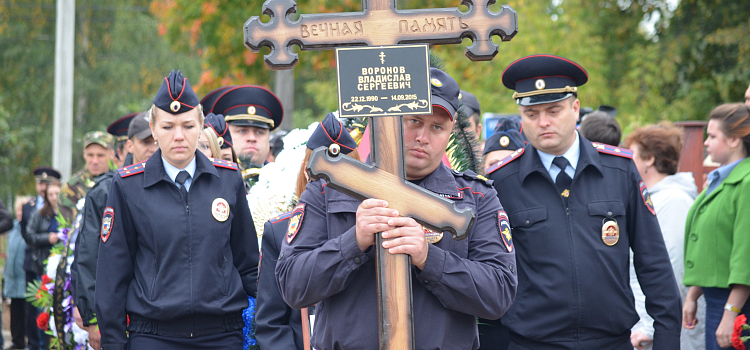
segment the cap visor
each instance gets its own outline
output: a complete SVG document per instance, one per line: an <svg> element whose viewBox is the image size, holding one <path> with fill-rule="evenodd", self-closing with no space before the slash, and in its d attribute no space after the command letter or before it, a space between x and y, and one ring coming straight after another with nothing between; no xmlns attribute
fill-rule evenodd
<svg viewBox="0 0 750 350"><path fill-rule="evenodd" d="M152 133L150 128L147 128L139 132L134 135L136 137L140 140L143 140L149 137L150 136L152 136Z"/></svg>
<svg viewBox="0 0 750 350"><path fill-rule="evenodd" d="M518 105L523 106L529 106L548 103L552 103L564 100L576 94L572 93L554 93L552 94L545 94L525 97L516 99Z"/></svg>
<svg viewBox="0 0 750 350"><path fill-rule="evenodd" d="M432 103L433 107L438 106L442 108L450 115L451 121L453 121L456 110L446 101L440 97L433 95L432 96Z"/></svg>
<svg viewBox="0 0 750 350"><path fill-rule="evenodd" d="M266 129L271 129L269 124L267 123L251 120L233 120L231 121L227 121L228 126L229 125L240 126L245 126L256 127Z"/></svg>

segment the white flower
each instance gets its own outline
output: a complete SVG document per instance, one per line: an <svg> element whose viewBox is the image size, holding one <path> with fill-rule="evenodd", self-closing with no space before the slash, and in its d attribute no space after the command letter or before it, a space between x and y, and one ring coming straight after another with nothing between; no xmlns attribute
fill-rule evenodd
<svg viewBox="0 0 750 350"><path fill-rule="evenodd" d="M270 218L291 210L296 198L295 193L297 178L305 153L307 141L317 127L319 123L314 121L307 129L295 129L284 137L284 148L273 163L269 163L261 169L258 181L251 189L247 196L248 203L251 211L259 241L259 248L265 222Z"/></svg>

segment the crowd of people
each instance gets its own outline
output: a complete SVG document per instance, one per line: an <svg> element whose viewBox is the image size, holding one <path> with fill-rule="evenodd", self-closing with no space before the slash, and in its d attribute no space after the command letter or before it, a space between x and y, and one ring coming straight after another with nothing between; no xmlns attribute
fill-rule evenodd
<svg viewBox="0 0 750 350"><path fill-rule="evenodd" d="M715 167L697 187L695 173L678 172L684 139L681 129L669 123L641 126L624 136L614 109L604 106L582 117L579 95L589 78L585 69L574 61L551 55L533 55L517 59L506 68L501 79L519 106L518 116L503 118L483 142L480 102L445 71L430 67L432 114L402 116L405 181L453 202L457 209L471 209L474 218L464 240L457 240L393 209L385 198L358 199L323 178L312 178L306 169L314 149L326 148L328 155L367 162L370 149L360 139L366 132L330 113L306 130L278 131L284 112L279 99L266 88L250 85L220 87L200 99L179 70L166 76L148 109L116 119L107 130L85 134L82 153L86 165L63 184L59 171L45 165L35 169L36 195L16 197L9 211L0 200L0 232L10 231L2 295L10 301L11 340L6 349L88 348L98 349L378 349L377 235L387 253L409 255L415 349L744 349L742 326L750 308L750 236L750 87L743 103L720 104L708 116L705 150ZM483 160L477 169L452 169L446 152L459 124L476 139L466 146ZM59 295L46 311L26 298L43 292ZM281 200L266 198L268 193L284 193ZM70 289L70 299L58 297Z"/></svg>

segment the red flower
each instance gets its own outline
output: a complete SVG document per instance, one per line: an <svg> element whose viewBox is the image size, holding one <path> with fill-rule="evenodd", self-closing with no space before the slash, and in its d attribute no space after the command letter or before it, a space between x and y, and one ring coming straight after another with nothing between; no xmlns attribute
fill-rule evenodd
<svg viewBox="0 0 750 350"><path fill-rule="evenodd" d="M40 313L36 320L38 328L46 331L48 328L49 321L50 317L49 313L45 312L41 312L43 313Z"/></svg>
<svg viewBox="0 0 750 350"><path fill-rule="evenodd" d="M47 284L53 281L51 279L48 275L44 274L43 276L42 274L42 282L43 284Z"/></svg>
<svg viewBox="0 0 750 350"><path fill-rule="evenodd" d="M734 325L733 333L731 338L733 347L739 350L745 350L745 346L743 340L741 339L742 329L743 331L743 326L747 321L747 317L743 314L741 314L735 318Z"/></svg>
<svg viewBox="0 0 750 350"><path fill-rule="evenodd" d="M46 291L44 292L48 291L48 289L45 284L41 284L40 287L41 288L38 290L42 291Z"/></svg>

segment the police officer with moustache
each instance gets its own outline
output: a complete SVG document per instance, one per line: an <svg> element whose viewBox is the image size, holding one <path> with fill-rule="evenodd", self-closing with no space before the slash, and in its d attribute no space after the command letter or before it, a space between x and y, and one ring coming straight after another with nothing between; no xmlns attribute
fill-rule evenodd
<svg viewBox="0 0 750 350"><path fill-rule="evenodd" d="M95 295L96 313L101 335L102 349L239 349L243 343L243 327L242 310L248 306L247 295L255 295L258 263L258 245L241 175L235 163L219 160L211 160L195 150L204 119L198 99L187 80L180 71L172 71L165 79L154 100L149 116L151 131L160 148L147 161L120 169L113 179L102 221L96 276Z"/></svg>
<svg viewBox="0 0 750 350"><path fill-rule="evenodd" d="M84 206L82 226L76 240L75 261L74 265L76 273L74 293L75 306L81 317L83 328L88 330L90 343L93 348L99 350L100 336L95 320L95 289L96 271L102 220L112 182L117 172L113 170L98 177L96 185L88 192ZM123 129L126 131L125 160L125 166L130 166L132 162L139 163L148 159L158 148L152 136L148 120L148 113L144 113L132 114L118 120L110 126L109 130L120 130L124 124L129 126Z"/></svg>
<svg viewBox="0 0 750 350"><path fill-rule="evenodd" d="M488 177L493 180L500 200L508 214L513 230L519 277L518 298L501 320L510 330L510 349L606 349L631 350L630 329L639 320L629 282L629 251L633 252L635 269L646 297L646 308L654 320L654 349L680 349L681 299L649 194L627 150L588 141L574 129L581 108L577 96L578 88L589 80L586 71L574 61L551 55L534 55L512 62L503 73L502 80L505 86L516 91L514 95L522 117L523 130L530 143L488 170Z"/></svg>
<svg viewBox="0 0 750 350"><path fill-rule="evenodd" d="M270 132L276 129L281 124L283 117L283 108L278 98L268 89L253 85L243 85L223 88L213 92L203 99L207 102L211 102L215 99L212 110L213 114L222 114L228 126L231 137L234 142L233 146L235 153L245 169L243 173L250 187L257 181L258 169L265 165L270 151Z"/></svg>
<svg viewBox="0 0 750 350"><path fill-rule="evenodd" d="M404 131L405 169L407 180L432 192L454 200L458 208L472 208L476 218L466 240L455 241L441 233L428 232L412 218L402 217L383 200L373 198L361 201L328 187L322 179L308 184L290 221L297 224L290 224L276 267L276 273L281 293L287 303L296 309L317 303L314 329L311 346L320 350L345 349L377 349L379 344L375 252L372 248L377 233L390 240L382 244L391 254L408 254L411 258L415 349L477 349L479 345L476 316L495 320L504 314L515 296L516 286L515 260L508 221L490 183L471 172L462 173L451 170L441 163L453 127L458 103L459 87L455 80L443 71L430 68L433 115L403 116Z"/></svg>

